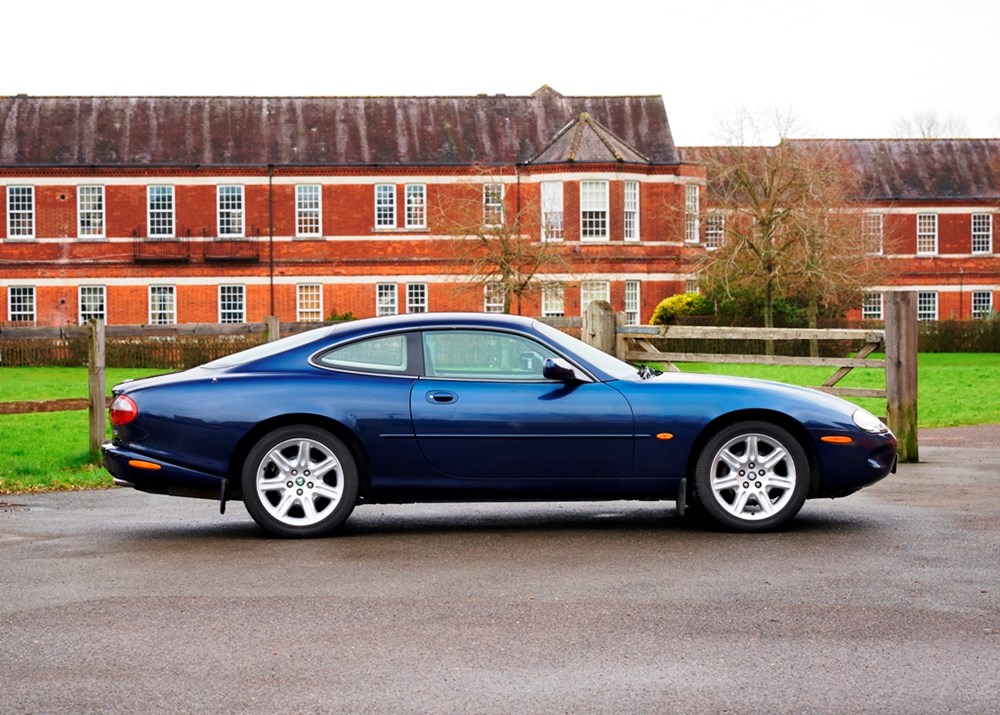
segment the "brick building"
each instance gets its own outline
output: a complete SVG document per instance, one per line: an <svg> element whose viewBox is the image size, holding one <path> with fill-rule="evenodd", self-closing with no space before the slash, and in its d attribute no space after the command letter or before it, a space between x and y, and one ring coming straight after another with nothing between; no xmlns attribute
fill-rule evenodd
<svg viewBox="0 0 1000 715"><path fill-rule="evenodd" d="M520 234L553 244L558 259L541 268L544 286L527 294L518 308L527 315L577 315L588 300L603 297L638 321L647 321L658 299L684 289L686 277L684 230L695 231L705 170L679 161L661 97L566 97L545 86L530 96L383 98L0 97L0 324L64 325L102 316L110 324L218 322L258 322L271 313L286 321L310 321L348 312L358 317L401 312L502 309L495 287L470 277L467 244L455 229L461 207L474 197L477 224L516 223Z"/></svg>
<svg viewBox="0 0 1000 715"><path fill-rule="evenodd" d="M886 265L885 284L872 286L863 303L848 318L883 319L885 292L907 290L918 292L918 318L924 320L981 318L996 312L1000 278L1000 255L995 252L994 233L1000 208L1000 139L884 139L880 140L789 140L835 153L858 182L853 198L864 209L858 230L868 233L881 248L879 254ZM709 197L702 244L709 250L722 233L712 234L712 226L725 219L714 218ZM679 148L679 156L693 162L704 159L711 151L716 159L725 154L712 147Z"/></svg>
<svg viewBox="0 0 1000 715"><path fill-rule="evenodd" d="M286 321L311 321L349 312L358 317L399 312L503 309L497 290L471 273L469 242L456 227L509 224L534 243L552 245L557 259L541 267L539 284L513 309L529 315L579 315L589 300L604 297L633 321L647 322L658 300L696 285L697 258L715 242L698 150L676 148L661 97L566 97L546 86L529 96L332 98L0 97L0 324L64 325L103 316L110 324L220 322L258 322L271 313ZM867 207L861 230L883 236L882 258L892 267L885 285L874 286L853 317L879 318L886 290L918 290L921 319L977 318L996 310L1000 271L993 235L1000 199L1000 140L824 140L863 176L856 199Z"/></svg>

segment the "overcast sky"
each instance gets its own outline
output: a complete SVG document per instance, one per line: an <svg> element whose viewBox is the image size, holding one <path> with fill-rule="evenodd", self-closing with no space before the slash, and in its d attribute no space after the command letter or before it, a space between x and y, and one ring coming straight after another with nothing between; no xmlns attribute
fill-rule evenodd
<svg viewBox="0 0 1000 715"><path fill-rule="evenodd" d="M227 95L296 96L529 94L545 83L565 95L662 95L677 145L720 143L723 125L741 108L764 114L776 112L794 117L797 136L874 138L896 135L899 121L925 111L964 127L964 136L1000 136L996 43L1000 6L996 0L829 0L715 0L523 1L353 0L349 2L229 0L3 2L0 48L0 95Z"/></svg>

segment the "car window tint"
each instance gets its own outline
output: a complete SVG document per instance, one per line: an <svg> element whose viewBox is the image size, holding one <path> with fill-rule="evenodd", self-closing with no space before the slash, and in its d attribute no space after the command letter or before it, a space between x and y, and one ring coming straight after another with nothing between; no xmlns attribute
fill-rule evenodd
<svg viewBox="0 0 1000 715"><path fill-rule="evenodd" d="M431 377L469 379L510 380L542 380L543 359L559 357L544 346L530 339L517 335L490 331L450 330L424 332L423 339L425 374Z"/></svg>
<svg viewBox="0 0 1000 715"><path fill-rule="evenodd" d="M330 350L317 359L320 364L331 367L354 370L403 373L407 370L407 358L406 337L403 333L398 335L383 336L360 341Z"/></svg>

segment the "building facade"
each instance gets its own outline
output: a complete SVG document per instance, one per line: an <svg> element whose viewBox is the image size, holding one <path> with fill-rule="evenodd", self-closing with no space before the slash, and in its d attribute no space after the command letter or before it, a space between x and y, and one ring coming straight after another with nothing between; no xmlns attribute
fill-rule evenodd
<svg viewBox="0 0 1000 715"><path fill-rule="evenodd" d="M545 316L578 316L592 299L606 299L632 322L647 322L660 299L696 287L698 261L724 238L706 192L705 148L676 148L661 97L566 97L546 86L528 96L334 98L4 97L0 105L0 325L66 325L102 317L110 324L142 324L258 322L270 314L289 322L443 310L502 311ZM920 319L970 319L995 314L1000 290L1000 262L994 240L1000 203L1000 139L822 141L860 176L855 199L865 207L859 230L877 237L888 269L849 318L881 319L886 291L916 290ZM489 271L512 260L532 278L529 289L513 297Z"/></svg>
<svg viewBox="0 0 1000 715"><path fill-rule="evenodd" d="M423 311L509 309L529 315L578 315L591 299L606 299L636 322L647 321L659 298L683 290L688 274L684 236L685 210L697 220L697 195L704 190L705 170L678 159L661 97L565 97L545 86L530 96L394 98L0 98L0 325L65 325L103 317L109 324L255 322L274 314L284 321L316 321L349 313L356 317ZM502 237L546 248L531 287L514 302L483 270L492 260L483 240Z"/></svg>
<svg viewBox="0 0 1000 715"><path fill-rule="evenodd" d="M832 153L855 184L848 197L861 209L857 230L868 238L864 243L873 246L884 282L870 287L861 304L848 314L848 318L882 320L887 291L916 291L919 320L983 319L997 313L1000 290L1000 259L994 237L1000 211L1000 139L884 139L880 140L788 140L807 149ZM714 214L710 189L701 242L705 250L713 250L724 238L724 216ZM727 155L717 147L679 148L682 158L695 162Z"/></svg>

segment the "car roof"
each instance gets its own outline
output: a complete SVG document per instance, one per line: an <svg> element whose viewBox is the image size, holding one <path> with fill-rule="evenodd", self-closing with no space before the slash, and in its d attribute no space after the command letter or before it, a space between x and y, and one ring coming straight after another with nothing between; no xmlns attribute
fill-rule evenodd
<svg viewBox="0 0 1000 715"><path fill-rule="evenodd" d="M341 334L347 331L360 333L387 330L450 327L513 328L524 330L531 327L534 322L534 318L504 314L465 312L442 312L440 313L414 313L363 319L340 324L336 333Z"/></svg>

